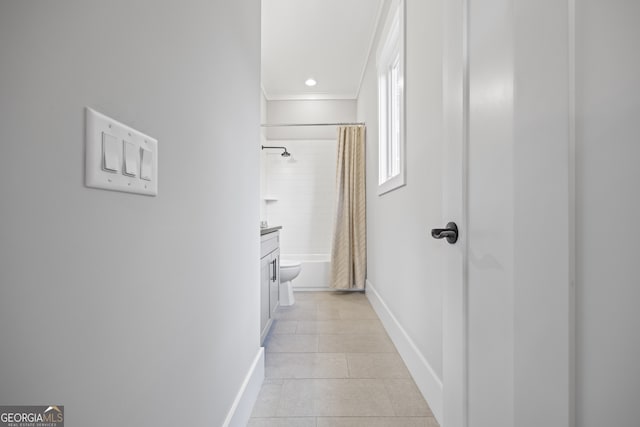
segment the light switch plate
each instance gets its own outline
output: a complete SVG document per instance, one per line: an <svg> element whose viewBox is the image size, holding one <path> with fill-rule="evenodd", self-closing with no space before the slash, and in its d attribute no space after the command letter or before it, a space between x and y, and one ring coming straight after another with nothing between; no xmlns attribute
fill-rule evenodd
<svg viewBox="0 0 640 427"><path fill-rule="evenodd" d="M87 106L85 119L86 129L85 143L86 147L85 170L85 186L94 188L134 193L154 196L158 194L158 144L157 140L92 109ZM103 134L117 139L122 163L116 172L104 169L105 154L103 148ZM125 162L127 153L135 153L135 176L126 176ZM141 179L141 156L142 150L150 151L150 162L145 165L145 179ZM128 148L125 144L132 144Z"/></svg>

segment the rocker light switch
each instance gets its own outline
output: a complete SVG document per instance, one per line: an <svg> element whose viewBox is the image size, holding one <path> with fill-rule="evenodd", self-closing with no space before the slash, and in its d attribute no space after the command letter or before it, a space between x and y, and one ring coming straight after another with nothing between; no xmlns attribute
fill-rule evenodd
<svg viewBox="0 0 640 427"><path fill-rule="evenodd" d="M127 141L124 141L124 170L123 172L125 175L134 177L137 176L138 164L139 156L137 146Z"/></svg>
<svg viewBox="0 0 640 427"><path fill-rule="evenodd" d="M140 178L144 180L150 181L152 178L153 159L153 155L152 151L142 148L140 149L141 155L141 167Z"/></svg>
<svg viewBox="0 0 640 427"><path fill-rule="evenodd" d="M115 137L106 133L102 133L103 153L103 159L102 166L103 170L111 172L118 172L120 169L121 160L120 154L121 150L120 150L118 138Z"/></svg>

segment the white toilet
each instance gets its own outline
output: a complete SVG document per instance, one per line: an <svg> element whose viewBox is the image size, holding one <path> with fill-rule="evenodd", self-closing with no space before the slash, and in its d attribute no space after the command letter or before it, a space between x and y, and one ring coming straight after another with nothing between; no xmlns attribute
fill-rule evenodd
<svg viewBox="0 0 640 427"><path fill-rule="evenodd" d="M301 263L298 261L284 260L280 260L280 266L279 270L280 274L280 291L279 304L282 306L288 306L293 305L295 301L294 298L293 289L291 281L299 275L301 271Z"/></svg>

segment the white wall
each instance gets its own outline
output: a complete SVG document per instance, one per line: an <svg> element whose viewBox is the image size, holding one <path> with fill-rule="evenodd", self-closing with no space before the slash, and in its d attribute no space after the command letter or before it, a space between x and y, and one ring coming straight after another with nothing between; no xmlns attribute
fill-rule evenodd
<svg viewBox="0 0 640 427"><path fill-rule="evenodd" d="M255 146L259 138L260 2L251 0L228 2L130 0L62 0L29 2L0 2L0 340L2 347L0 370L0 402L15 404L64 404L69 425L111 426L116 425L222 425L259 349L259 236L259 152ZM159 194L156 198L84 188L84 110L88 105L159 139Z"/></svg>
<svg viewBox="0 0 640 427"><path fill-rule="evenodd" d="M413 373L424 394L426 385L439 390L442 377L442 242L431 239L430 228L442 226L442 52L442 12L440 0L408 0L406 28L406 121L407 185L381 196L377 195L378 151L377 80L375 60L376 42L370 56L358 102L358 120L367 122L367 185L368 285L373 287L415 346L426 371L431 371L432 377L426 378L414 368ZM441 396L427 396L432 406ZM387 1L383 11L382 23L389 6Z"/></svg>
<svg viewBox="0 0 640 427"><path fill-rule="evenodd" d="M640 146L638 142L640 109L640 56L638 52L640 6L638 2L619 0L605 2L586 0L576 3L576 220L577 251L576 256L576 314L577 326L576 349L576 392L577 426L584 427L607 425L625 427L637 426L640 418L638 399L640 392L640 334L637 329L640 324L638 262L640 251L640 193L637 186L640 181Z"/></svg>
<svg viewBox="0 0 640 427"><path fill-rule="evenodd" d="M291 123L296 124L350 122L356 120L356 100L274 100L268 102L268 124L284 124ZM267 138L276 140L283 139L328 139L333 140L337 139L337 128L333 126L324 126L322 127L273 127L267 129Z"/></svg>

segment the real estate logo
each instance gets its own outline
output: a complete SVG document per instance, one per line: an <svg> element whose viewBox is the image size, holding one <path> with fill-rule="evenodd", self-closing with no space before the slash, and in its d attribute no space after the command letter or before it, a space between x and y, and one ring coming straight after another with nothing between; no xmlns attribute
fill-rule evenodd
<svg viewBox="0 0 640 427"><path fill-rule="evenodd" d="M37 406L0 406L0 427L64 427L64 406L60 405L41 405Z"/></svg>

